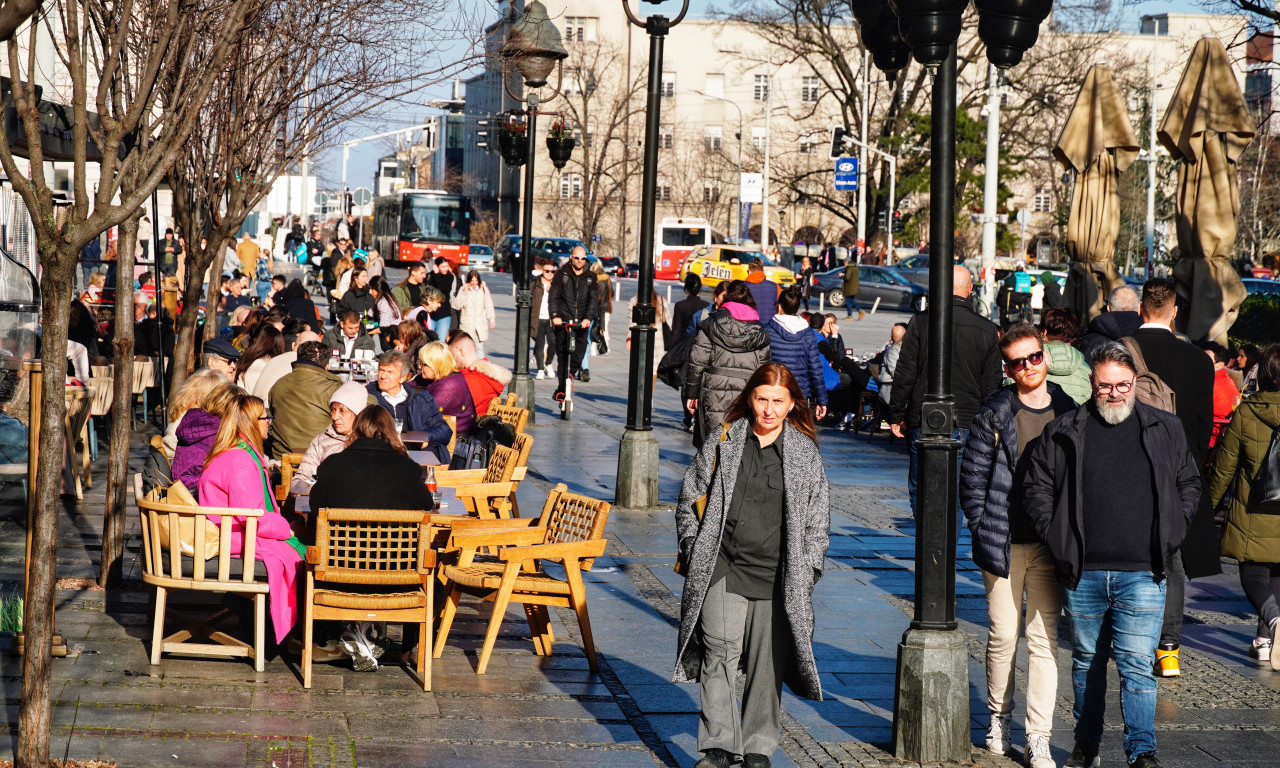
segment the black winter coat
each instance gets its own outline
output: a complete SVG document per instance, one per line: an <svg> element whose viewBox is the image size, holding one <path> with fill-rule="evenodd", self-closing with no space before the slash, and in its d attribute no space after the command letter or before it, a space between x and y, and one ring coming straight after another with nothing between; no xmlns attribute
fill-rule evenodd
<svg viewBox="0 0 1280 768"><path fill-rule="evenodd" d="M375 310L376 300L367 286L363 288L351 287L337 303L337 309L339 320L345 311L354 311L363 318Z"/></svg>
<svg viewBox="0 0 1280 768"><path fill-rule="evenodd" d="M694 446L700 447L706 435L718 434L718 426L723 422L728 409L757 368L771 360L770 338L763 325L758 322L735 320L727 310L721 309L701 323L690 352L683 398L698 400L695 423Z"/></svg>
<svg viewBox="0 0 1280 768"><path fill-rule="evenodd" d="M585 268L581 274L574 274L571 266L558 270L551 283L549 314L552 319L559 318L568 323L575 323L584 320L597 320L599 300L595 274Z"/></svg>
<svg viewBox="0 0 1280 768"><path fill-rule="evenodd" d="M1117 341L1132 334L1140 328L1142 321L1138 313L1130 311L1111 311L1099 315L1090 322L1080 343L1079 347L1086 360L1092 365L1092 355L1105 341Z"/></svg>
<svg viewBox="0 0 1280 768"><path fill-rule="evenodd" d="M957 428L967 429L989 395L999 387L1003 377L999 347L999 329L995 324L974 312L970 298L953 297L954 345L952 359L952 376ZM891 390L890 421L894 423L906 422L909 428L918 428L921 423L921 410L927 385L927 363L929 311L916 314L909 322L894 373L894 384Z"/></svg>
<svg viewBox="0 0 1280 768"><path fill-rule="evenodd" d="M434 509L434 502L422 479L422 469L415 461L396 451L387 443L377 438L358 438L339 453L330 456L320 463L316 471L316 484L311 488L310 503L312 510L327 508L393 509L430 511Z"/></svg>
<svg viewBox="0 0 1280 768"><path fill-rule="evenodd" d="M1079 457L1089 448L1084 445L1084 426L1094 405L1086 404L1048 424L1040 442L1033 447L1024 494L1024 508L1054 559L1058 580L1070 590L1079 583L1083 567L1085 547L1082 501L1084 493ZM1154 476L1155 515L1159 562L1153 563L1153 572L1163 579L1166 565L1186 536L1189 524L1196 513L1201 493L1200 468L1187 445L1176 415L1136 402L1133 417L1140 420L1141 440Z"/></svg>
<svg viewBox="0 0 1280 768"><path fill-rule="evenodd" d="M1015 418L1016 385L1009 385L994 393L974 419L964 448L960 471L959 501L973 539L971 554L975 564L987 572L1006 579L1009 572L1010 532L1009 517L1010 497L1022 489L1013 489L1014 473L1020 444ZM1074 411L1077 404L1056 383L1047 384L1055 417Z"/></svg>

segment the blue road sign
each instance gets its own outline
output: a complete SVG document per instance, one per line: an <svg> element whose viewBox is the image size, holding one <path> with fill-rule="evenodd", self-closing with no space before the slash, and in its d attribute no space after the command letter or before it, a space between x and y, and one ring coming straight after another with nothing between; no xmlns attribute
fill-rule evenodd
<svg viewBox="0 0 1280 768"><path fill-rule="evenodd" d="M856 191L858 187L858 159L854 157L843 157L837 159L835 165L835 191Z"/></svg>

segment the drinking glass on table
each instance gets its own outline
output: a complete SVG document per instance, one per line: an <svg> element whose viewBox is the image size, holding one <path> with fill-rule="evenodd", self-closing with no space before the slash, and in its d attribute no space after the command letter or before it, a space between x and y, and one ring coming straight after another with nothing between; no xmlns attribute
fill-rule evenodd
<svg viewBox="0 0 1280 768"><path fill-rule="evenodd" d="M404 424L404 420L400 418L395 418L394 421L396 429L398 434L403 433Z"/></svg>

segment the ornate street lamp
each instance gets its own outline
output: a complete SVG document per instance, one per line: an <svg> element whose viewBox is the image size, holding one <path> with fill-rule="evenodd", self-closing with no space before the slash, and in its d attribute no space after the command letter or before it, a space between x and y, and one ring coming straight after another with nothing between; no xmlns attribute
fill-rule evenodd
<svg viewBox="0 0 1280 768"><path fill-rule="evenodd" d="M642 19L633 14L626 0L621 1L629 22L645 30L650 38L639 244L639 274L636 304L632 316L630 362L626 429L620 443L617 477L616 504L625 507L648 507L658 503L659 487L658 480L659 458L658 442L652 433L651 423L655 310L652 303L658 144L660 118L664 39L671 28L682 21L688 10L688 0L683 0L679 14L673 20L656 13ZM664 0L643 0L657 6Z"/></svg>
<svg viewBox="0 0 1280 768"><path fill-rule="evenodd" d="M853 14L859 25L861 42L866 50L870 53L875 66L892 79L896 73L906 68L910 61L911 53L899 29L898 19L890 8L887 0L854 0L852 7Z"/></svg>
<svg viewBox="0 0 1280 768"><path fill-rule="evenodd" d="M957 462L960 444L955 438L955 409L951 378L953 345L952 320L955 185L956 45L968 0L889 0L902 33L915 59L932 73L930 193L930 304L928 321L927 388L921 412L922 438L919 442L915 599L914 618L899 644L894 720L894 752L900 759L921 762L969 760L970 753L967 651L955 617L955 554L957 538ZM1046 16L1050 0L979 0L980 34L992 63L1003 68L1017 63L1026 49L1035 42L1039 22ZM852 0L855 9L867 0Z"/></svg>
<svg viewBox="0 0 1280 768"><path fill-rule="evenodd" d="M517 396L517 403L528 409L531 422L534 416L534 379L529 373L529 330L531 326L532 294L529 287L531 268L531 237L533 210L536 146L536 121L541 101L537 89L546 86L549 75L569 55L561 43L561 33L550 20L544 5L537 0L533 0L512 27L500 53L504 60L503 84L511 98L527 103L523 137L525 159L521 251L513 267L517 293L515 341L515 372L509 389ZM527 97L522 98L511 92L507 78L512 67L518 71L528 92ZM519 165L518 149L502 153L510 166ZM559 92L558 86L546 100L554 99ZM513 17L516 13L512 1L510 13Z"/></svg>

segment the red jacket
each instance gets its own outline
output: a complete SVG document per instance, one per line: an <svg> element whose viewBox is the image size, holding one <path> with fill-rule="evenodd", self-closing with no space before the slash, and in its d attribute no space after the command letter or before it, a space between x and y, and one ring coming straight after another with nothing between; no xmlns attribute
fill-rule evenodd
<svg viewBox="0 0 1280 768"><path fill-rule="evenodd" d="M1210 449L1214 446L1219 435L1225 430L1231 419L1232 414L1240 401L1240 391L1230 377L1230 373L1226 367L1216 368L1213 389L1213 429L1210 439Z"/></svg>
<svg viewBox="0 0 1280 768"><path fill-rule="evenodd" d="M512 378L511 372L484 359L476 361L470 368L461 369L472 397L477 416L482 416L487 413L490 402L501 395L502 391Z"/></svg>

